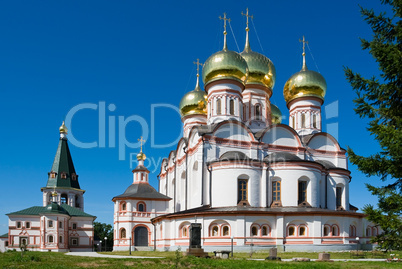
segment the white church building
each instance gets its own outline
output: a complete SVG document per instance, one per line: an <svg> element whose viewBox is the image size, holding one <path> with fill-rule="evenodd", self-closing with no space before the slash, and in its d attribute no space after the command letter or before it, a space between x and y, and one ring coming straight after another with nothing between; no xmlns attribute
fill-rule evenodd
<svg viewBox="0 0 402 269"><path fill-rule="evenodd" d="M93 223L96 217L84 212L84 190L81 190L68 145L67 136L67 129L63 122L62 126L59 129L60 133L60 137L58 146L51 170L48 174L48 178L46 186L41 188L43 198L43 202L42 206L33 206L19 211L8 213L9 223L9 231L6 235L6 240L0 240L5 243L0 245L5 250L13 249L20 250L24 245L28 250L41 251L53 251L57 252L78 251L92 251L94 242L94 232Z"/></svg>
<svg viewBox="0 0 402 269"><path fill-rule="evenodd" d="M148 184L149 171L142 165L146 155L142 152L138 155L139 165L133 172L133 182L124 193L113 198L114 206L114 250L127 250L129 246L147 246L161 250L185 249L189 244L189 227L191 223L200 223L202 227L202 247L208 251L229 248L232 242L236 251L247 251L251 248L276 247L280 249L298 251L356 249L357 245L370 247L370 237L379 232L375 226L367 221L362 213L350 204L349 191L351 179L346 152L332 135L322 132L322 120L321 111L327 88L326 81L322 75L307 68L304 51L302 69L297 73L292 75L283 87L283 93L288 109L289 123L281 123L282 114L271 101L276 76L274 64L265 56L251 50L248 34L248 19L247 15L246 42L244 51L240 53L228 50L226 40L226 19L223 49L210 56L202 67L203 90L200 85L198 72L195 89L187 93L180 102L184 134L177 146L161 164L158 191Z"/></svg>

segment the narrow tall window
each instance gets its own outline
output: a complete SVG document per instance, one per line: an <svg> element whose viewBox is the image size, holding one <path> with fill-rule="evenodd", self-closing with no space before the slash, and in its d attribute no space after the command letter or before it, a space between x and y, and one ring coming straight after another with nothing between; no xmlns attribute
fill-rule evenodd
<svg viewBox="0 0 402 269"><path fill-rule="evenodd" d="M123 228L121 231L120 238L124 239L125 237L126 239L126 230Z"/></svg>
<svg viewBox="0 0 402 269"><path fill-rule="evenodd" d="M49 228L53 228L53 221L51 220L48 221L48 226Z"/></svg>
<svg viewBox="0 0 402 269"><path fill-rule="evenodd" d="M145 207L143 203L139 203L138 206L138 211L140 212L144 212L145 211Z"/></svg>
<svg viewBox="0 0 402 269"><path fill-rule="evenodd" d="M272 182L272 196L273 202L280 201L281 199L281 182L279 181L276 181Z"/></svg>
<svg viewBox="0 0 402 269"><path fill-rule="evenodd" d="M296 129L295 120L295 116L293 116L292 119L292 126L295 130Z"/></svg>
<svg viewBox="0 0 402 269"><path fill-rule="evenodd" d="M21 228L21 222L17 222L16 225L17 228Z"/></svg>
<svg viewBox="0 0 402 269"><path fill-rule="evenodd" d="M122 203L121 205L121 209L122 211L126 211L126 203Z"/></svg>
<svg viewBox="0 0 402 269"><path fill-rule="evenodd" d="M246 105L243 105L243 119L245 122L246 118Z"/></svg>
<svg viewBox="0 0 402 269"><path fill-rule="evenodd" d="M30 222L26 222L25 225L25 226L28 230L30 227Z"/></svg>
<svg viewBox="0 0 402 269"><path fill-rule="evenodd" d="M216 113L217 115L221 115L221 99L217 99L216 104Z"/></svg>
<svg viewBox="0 0 402 269"><path fill-rule="evenodd" d="M295 234L295 229L292 225L291 228L290 226L288 232L289 236L294 236Z"/></svg>
<svg viewBox="0 0 402 269"><path fill-rule="evenodd" d="M67 204L68 198L67 199L67 194L62 194L61 197L61 203L63 204Z"/></svg>
<svg viewBox="0 0 402 269"><path fill-rule="evenodd" d="M305 181L299 181L298 186L298 204L300 204L304 202L306 202L307 194L307 182Z"/></svg>
<svg viewBox="0 0 402 269"><path fill-rule="evenodd" d="M338 207L342 206L342 187L336 187L336 206Z"/></svg>
<svg viewBox="0 0 402 269"><path fill-rule="evenodd" d="M223 226L222 231L222 235L225 236L229 236L229 227L227 226Z"/></svg>
<svg viewBox="0 0 402 269"><path fill-rule="evenodd" d="M268 227L267 226L263 226L262 229L262 236L267 236L268 234Z"/></svg>
<svg viewBox="0 0 402 269"><path fill-rule="evenodd" d="M229 110L230 115L234 115L234 101L232 98L229 102L229 109L230 111Z"/></svg>
<svg viewBox="0 0 402 269"><path fill-rule="evenodd" d="M251 230L251 236L257 236L258 234L258 230L256 226L253 226Z"/></svg>
<svg viewBox="0 0 402 269"><path fill-rule="evenodd" d="M261 107L258 103L255 107L255 119L257 120L261 120Z"/></svg>
<svg viewBox="0 0 402 269"><path fill-rule="evenodd" d="M301 119L301 128L305 128L306 126L305 127L306 119L306 115L303 113L302 112Z"/></svg>
<svg viewBox="0 0 402 269"><path fill-rule="evenodd" d="M299 236L305 236L306 234L306 228L303 226L302 225L299 229Z"/></svg>
<svg viewBox="0 0 402 269"><path fill-rule="evenodd" d="M244 179L240 179L238 182L238 204L241 201L247 201L247 180Z"/></svg>
<svg viewBox="0 0 402 269"><path fill-rule="evenodd" d="M51 243L53 243L53 237L51 234L48 238L48 242Z"/></svg>
<svg viewBox="0 0 402 269"><path fill-rule="evenodd" d="M61 236L59 236L59 243L63 243L63 237Z"/></svg>
<svg viewBox="0 0 402 269"><path fill-rule="evenodd" d="M313 116L313 128L317 128L317 116L315 113Z"/></svg>
<svg viewBox="0 0 402 269"><path fill-rule="evenodd" d="M75 223L72 224L72 229L75 230L77 229L77 224Z"/></svg>
<svg viewBox="0 0 402 269"><path fill-rule="evenodd" d="M59 221L59 228L62 229L63 227L63 222L61 221Z"/></svg>

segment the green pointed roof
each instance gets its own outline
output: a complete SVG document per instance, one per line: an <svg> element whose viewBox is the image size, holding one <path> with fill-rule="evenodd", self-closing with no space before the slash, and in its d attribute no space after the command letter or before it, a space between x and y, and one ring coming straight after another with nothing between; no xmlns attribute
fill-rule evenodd
<svg viewBox="0 0 402 269"><path fill-rule="evenodd" d="M49 174L47 183L46 188L70 188L81 189L78 181L78 176L76 174L74 166L66 137L61 137L58 146L57 150L52 167L51 171ZM55 178L52 177L52 173L56 173Z"/></svg>
<svg viewBox="0 0 402 269"><path fill-rule="evenodd" d="M55 214L62 214L77 217L90 217L97 218L94 216L84 212L79 209L70 206L66 204L59 205L55 203L52 203L44 207L40 206L35 206L18 211L6 214L7 215L27 215L34 216L38 215Z"/></svg>

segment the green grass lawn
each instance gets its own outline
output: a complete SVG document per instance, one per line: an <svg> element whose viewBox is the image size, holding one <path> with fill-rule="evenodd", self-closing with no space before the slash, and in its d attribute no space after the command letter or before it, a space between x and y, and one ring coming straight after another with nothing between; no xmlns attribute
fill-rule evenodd
<svg viewBox="0 0 402 269"><path fill-rule="evenodd" d="M173 252L133 252L133 256L145 255L152 256L162 256L166 258L162 259L133 259L93 258L87 257L69 256L62 253L46 252L26 252L22 258L20 252L7 252L5 253L0 253L0 268L146 268L161 268L165 269L170 268L250 268L264 268L268 267L281 268L374 268L400 268L402 264L381 262L334 262L330 263L314 262L299 263L293 262L275 262L247 260L239 256L247 256L247 253L235 253L236 259L232 260L207 259L203 258L188 257L184 257ZM280 256L283 258L300 257L308 257L311 253L286 253L286 257L281 252ZM266 254L262 253L255 253L252 257L259 258L257 257L265 258ZM106 254L124 254L124 252L116 252ZM318 255L317 253L312 253L315 259Z"/></svg>

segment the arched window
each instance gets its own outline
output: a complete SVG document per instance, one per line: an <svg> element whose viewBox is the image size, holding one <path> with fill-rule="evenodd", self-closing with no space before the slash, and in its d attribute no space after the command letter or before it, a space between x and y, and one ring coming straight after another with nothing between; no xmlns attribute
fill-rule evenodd
<svg viewBox="0 0 402 269"><path fill-rule="evenodd" d="M342 206L342 187L336 187L336 207L338 208Z"/></svg>
<svg viewBox="0 0 402 269"><path fill-rule="evenodd" d="M272 198L273 202L277 202L281 201L281 182L279 181L276 181L272 182Z"/></svg>
<svg viewBox="0 0 402 269"><path fill-rule="evenodd" d="M295 227L294 226L290 226L288 229L288 235L291 236L295 236Z"/></svg>
<svg viewBox="0 0 402 269"><path fill-rule="evenodd" d="M300 226L299 229L299 236L306 236L306 227L304 226Z"/></svg>
<svg viewBox="0 0 402 269"><path fill-rule="evenodd" d="M371 236L371 228L369 225L366 229L366 236Z"/></svg>
<svg viewBox="0 0 402 269"><path fill-rule="evenodd" d="M122 239L126 238L126 229L124 228L122 228L120 232L120 238L122 238Z"/></svg>
<svg viewBox="0 0 402 269"><path fill-rule="evenodd" d="M261 232L262 230L261 235L264 236L268 236L269 234L269 229L267 225L263 225L265 226L262 226L262 228Z"/></svg>
<svg viewBox="0 0 402 269"><path fill-rule="evenodd" d="M307 201L307 181L299 181L298 184L298 204L300 204Z"/></svg>
<svg viewBox="0 0 402 269"><path fill-rule="evenodd" d="M255 107L255 119L257 120L261 120L261 106L258 104L256 104Z"/></svg>
<svg viewBox="0 0 402 269"><path fill-rule="evenodd" d="M303 112L301 115L301 128L305 128L306 126L306 116Z"/></svg>
<svg viewBox="0 0 402 269"><path fill-rule="evenodd" d="M338 227L335 225L333 225L332 228L332 236L338 236Z"/></svg>
<svg viewBox="0 0 402 269"><path fill-rule="evenodd" d="M219 236L219 227L215 225L215 226L212 227L211 231L211 235L214 236Z"/></svg>
<svg viewBox="0 0 402 269"><path fill-rule="evenodd" d="M229 227L227 226L223 226L222 231L222 235L225 236L229 236Z"/></svg>
<svg viewBox="0 0 402 269"><path fill-rule="evenodd" d="M238 203L242 202L247 204L247 199L248 193L247 188L248 180L246 179L239 179L238 182Z"/></svg>
<svg viewBox="0 0 402 269"><path fill-rule="evenodd" d="M355 227L354 225L350 225L350 227L349 236L352 237L356 236L356 232Z"/></svg>
<svg viewBox="0 0 402 269"><path fill-rule="evenodd" d="M377 234L377 229L378 228L374 227L372 229L372 236L376 236Z"/></svg>
<svg viewBox="0 0 402 269"><path fill-rule="evenodd" d="M183 226L182 229L182 237L188 237L188 230L186 226Z"/></svg>
<svg viewBox="0 0 402 269"><path fill-rule="evenodd" d="M122 202L121 205L121 211L126 211L127 209L126 203L124 202Z"/></svg>
<svg viewBox="0 0 402 269"><path fill-rule="evenodd" d="M317 115L315 114L313 114L313 128L317 128Z"/></svg>
<svg viewBox="0 0 402 269"><path fill-rule="evenodd" d="M326 225L324 227L324 236L329 236L330 232L330 228L329 230L330 227Z"/></svg>
<svg viewBox="0 0 402 269"><path fill-rule="evenodd" d="M54 240L52 235L49 235L48 240L49 243L53 243Z"/></svg>
<svg viewBox="0 0 402 269"><path fill-rule="evenodd" d="M145 204L141 202L142 203L138 203L137 207L137 211L141 212L145 212L146 211Z"/></svg>
<svg viewBox="0 0 402 269"><path fill-rule="evenodd" d="M217 115L221 115L221 99L217 99L216 104L216 113Z"/></svg>
<svg viewBox="0 0 402 269"><path fill-rule="evenodd" d="M253 226L251 229L251 236L257 236L258 234L258 230L257 226Z"/></svg>
<svg viewBox="0 0 402 269"><path fill-rule="evenodd" d="M230 99L229 104L229 111L230 115L234 115L234 100L232 99Z"/></svg>
<svg viewBox="0 0 402 269"><path fill-rule="evenodd" d="M63 193L62 195L61 193L61 204L67 204L68 202L67 194Z"/></svg>
<svg viewBox="0 0 402 269"><path fill-rule="evenodd" d="M63 243L63 237L61 236L59 236L59 243Z"/></svg>

